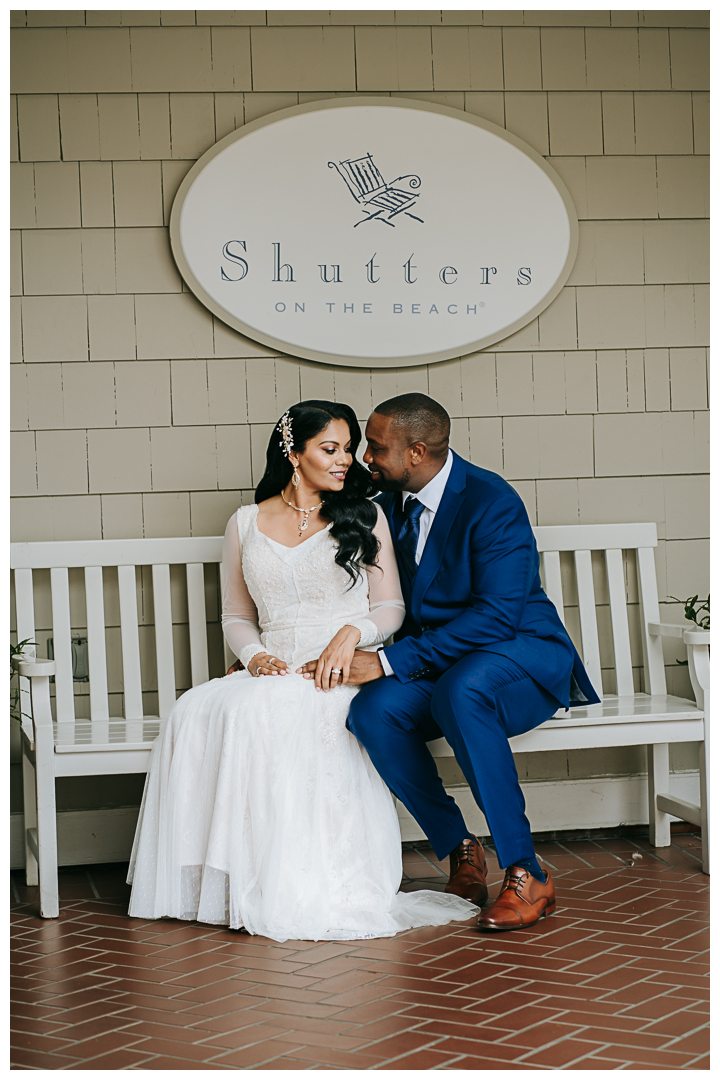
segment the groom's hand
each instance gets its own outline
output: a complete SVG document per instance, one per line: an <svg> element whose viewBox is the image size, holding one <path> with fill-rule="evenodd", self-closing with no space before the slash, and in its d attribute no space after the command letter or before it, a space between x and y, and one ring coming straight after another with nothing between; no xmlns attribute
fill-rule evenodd
<svg viewBox="0 0 720 1080"><path fill-rule="evenodd" d="M372 652L356 650L350 668L350 674L347 685L361 685L379 678L384 677L384 671L377 652Z"/></svg>
<svg viewBox="0 0 720 1080"><path fill-rule="evenodd" d="M341 680L343 685L361 685L384 676L382 665L376 652L356 650L350 666L349 678ZM316 659L305 663L300 670L305 678L313 678L318 664Z"/></svg>

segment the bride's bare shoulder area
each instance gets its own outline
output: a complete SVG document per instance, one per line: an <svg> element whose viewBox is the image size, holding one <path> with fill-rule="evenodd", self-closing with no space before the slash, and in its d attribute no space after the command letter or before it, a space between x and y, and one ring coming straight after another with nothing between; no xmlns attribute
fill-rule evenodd
<svg viewBox="0 0 720 1080"><path fill-rule="evenodd" d="M276 495L260 502L257 506L258 513L264 516L271 516L283 511L283 502L280 495Z"/></svg>

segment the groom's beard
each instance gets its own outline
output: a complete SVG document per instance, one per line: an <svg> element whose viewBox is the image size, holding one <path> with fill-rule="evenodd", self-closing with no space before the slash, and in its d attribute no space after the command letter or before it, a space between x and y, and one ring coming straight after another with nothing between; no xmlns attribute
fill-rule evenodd
<svg viewBox="0 0 720 1080"><path fill-rule="evenodd" d="M379 474L379 479L374 481L378 488L383 492L399 492L405 490L410 479L410 475L409 471L405 471L400 477L390 478L378 469Z"/></svg>

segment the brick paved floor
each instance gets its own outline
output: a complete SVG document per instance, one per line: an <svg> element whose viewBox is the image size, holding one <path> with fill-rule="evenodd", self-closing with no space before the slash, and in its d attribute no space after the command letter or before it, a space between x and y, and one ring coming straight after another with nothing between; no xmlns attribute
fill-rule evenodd
<svg viewBox="0 0 720 1080"><path fill-rule="evenodd" d="M239 932L168 920L145 922L127 918L123 865L76 868L61 872L61 915L56 921L37 918L37 889L26 888L17 872L12 881L12 1067L18 1069L594 1069L709 1069L707 957L708 878L699 871L699 839L690 833L675 833L672 847L655 851L639 837L540 843L537 850L555 876L559 897L557 913L529 930L482 936L471 923L411 931L394 938L350 943L274 942ZM416 847L405 850L406 888L443 887L446 869L429 850ZM491 856L492 897L502 876Z"/></svg>

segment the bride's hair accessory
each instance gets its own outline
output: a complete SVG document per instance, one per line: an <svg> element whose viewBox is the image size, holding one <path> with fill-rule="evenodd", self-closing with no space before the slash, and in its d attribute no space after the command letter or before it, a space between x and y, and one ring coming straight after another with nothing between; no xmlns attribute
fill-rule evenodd
<svg viewBox="0 0 720 1080"><path fill-rule="evenodd" d="M277 426L281 429L282 437L279 444L285 456L288 460L294 445L292 430L292 422L288 409L280 419ZM299 487L300 477L296 466L293 466L292 483L295 488Z"/></svg>
<svg viewBox="0 0 720 1080"><path fill-rule="evenodd" d="M288 409L281 417L277 426L281 430L282 437L279 444L283 450L284 454L288 459L294 445L292 431L292 421Z"/></svg>

